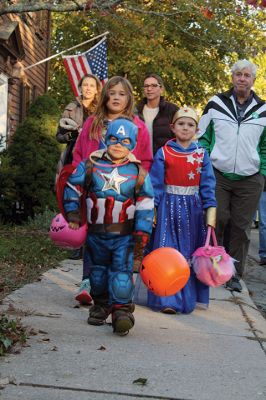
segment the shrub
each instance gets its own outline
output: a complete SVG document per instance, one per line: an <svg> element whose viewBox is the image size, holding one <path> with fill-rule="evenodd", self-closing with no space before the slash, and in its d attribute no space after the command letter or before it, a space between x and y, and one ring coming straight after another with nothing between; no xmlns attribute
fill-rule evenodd
<svg viewBox="0 0 266 400"><path fill-rule="evenodd" d="M12 167L10 157L5 149L0 155L0 175L1 179L0 190L0 220L4 223L12 219L12 206L15 202L16 196L16 192L14 178L16 170L16 166L13 166Z"/></svg>
<svg viewBox="0 0 266 400"><path fill-rule="evenodd" d="M60 154L60 149L55 137L60 112L54 100L47 95L39 97L34 104L30 107L29 115L25 120L17 129L7 150L8 156L8 166L13 170L11 179L8 185L9 191L15 188L15 203L14 202L14 192L12 192L12 198L13 202L10 208L14 210L15 204L20 206L22 213L19 218L24 221L29 217L33 218L37 214L44 212L47 207L52 210L56 209L56 201L54 191L54 182L57 164Z"/></svg>
<svg viewBox="0 0 266 400"><path fill-rule="evenodd" d="M59 211L56 211L50 210L47 206L43 213L36 214L34 218L29 217L25 225L29 228L47 231L49 231L50 226L52 220L58 212Z"/></svg>
<svg viewBox="0 0 266 400"><path fill-rule="evenodd" d="M9 152L13 163L17 168L14 179L16 190L16 200L24 206L24 214L25 218L32 217L37 213L43 212L46 207L52 209L56 208L55 196L53 192L56 167L60 153L56 139L47 132L47 127L44 120L36 120L32 118L28 118L16 131L13 143L10 145Z"/></svg>
<svg viewBox="0 0 266 400"><path fill-rule="evenodd" d="M50 95L46 94L43 95L38 97L35 101L30 107L28 113L28 117L41 118L42 118L45 113L51 117L55 117L58 120L60 116L60 110L56 102Z"/></svg>

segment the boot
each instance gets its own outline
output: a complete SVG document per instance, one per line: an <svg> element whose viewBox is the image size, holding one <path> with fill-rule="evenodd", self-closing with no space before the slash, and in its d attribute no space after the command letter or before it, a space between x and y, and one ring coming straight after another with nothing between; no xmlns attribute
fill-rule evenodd
<svg viewBox="0 0 266 400"><path fill-rule="evenodd" d="M88 321L87 319L88 324L93 325L99 326L104 324L111 311L111 307L108 303L108 294L106 293L101 294L103 295L93 295L94 305L90 307Z"/></svg>
<svg viewBox="0 0 266 400"><path fill-rule="evenodd" d="M119 304L113 305L112 312L112 320L113 332L119 334L117 335L123 336L128 334L129 330L133 328L135 320L133 314L135 307L136 306L132 303L128 304Z"/></svg>
<svg viewBox="0 0 266 400"><path fill-rule="evenodd" d="M107 318L110 313L110 307L107 305L103 306L105 305L94 304L90 309L89 312L89 316L87 322L91 325L99 326L104 324Z"/></svg>

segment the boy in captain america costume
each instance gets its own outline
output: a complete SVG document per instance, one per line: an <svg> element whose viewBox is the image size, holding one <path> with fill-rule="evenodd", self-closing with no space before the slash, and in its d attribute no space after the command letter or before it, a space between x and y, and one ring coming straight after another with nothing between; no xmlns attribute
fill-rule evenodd
<svg viewBox="0 0 266 400"><path fill-rule="evenodd" d="M133 312L135 307L132 301L134 289L133 278L133 260L134 240L140 240L145 245L148 241L152 228L154 209L153 191L149 176L141 167L139 162L131 152L136 144L138 128L133 122L125 118L118 118L110 123L105 138L107 149L95 151L87 161L81 162L70 176L64 191L64 207L70 229L78 229L80 222L80 197L85 189L87 213L88 233L86 244L86 257L89 264L89 276L94 304L90 309L88 323L92 325L103 325L108 315L112 313L112 321L113 331L121 335L127 334L134 324Z"/></svg>

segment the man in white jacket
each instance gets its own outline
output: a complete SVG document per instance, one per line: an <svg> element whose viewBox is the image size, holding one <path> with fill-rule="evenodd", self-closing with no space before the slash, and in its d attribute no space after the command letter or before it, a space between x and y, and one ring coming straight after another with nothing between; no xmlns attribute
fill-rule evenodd
<svg viewBox="0 0 266 400"><path fill-rule="evenodd" d="M264 181L263 175L266 175L266 102L259 98L252 89L256 76L257 66L247 60L238 60L231 69L233 87L227 92L219 93L211 98L206 107L200 120L198 137L201 145L208 150L214 169L216 177L217 218L216 231L219 244L223 245L225 228L230 224L230 231L228 241L229 252L232 257L237 260L236 265L237 274L226 285L227 289L241 292L242 288L239 278L243 277L246 258L250 241L250 232L253 216L256 210L263 187Z"/></svg>

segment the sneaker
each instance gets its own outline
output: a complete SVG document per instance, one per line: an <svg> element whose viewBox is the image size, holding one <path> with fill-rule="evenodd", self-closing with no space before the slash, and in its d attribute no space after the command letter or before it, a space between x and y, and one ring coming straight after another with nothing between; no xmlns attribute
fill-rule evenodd
<svg viewBox="0 0 266 400"><path fill-rule="evenodd" d="M260 259L259 264L261 266L265 266L266 264L266 259L262 258L264 259Z"/></svg>
<svg viewBox="0 0 266 400"><path fill-rule="evenodd" d="M85 305L90 305L92 302L92 298L90 294L90 290L91 288L89 279L84 279L81 284L79 289L78 293L75 298L80 304Z"/></svg>
<svg viewBox="0 0 266 400"><path fill-rule="evenodd" d="M99 326L104 324L109 314L108 308L109 308L106 304L106 306L95 304L97 305L94 305L90 308L88 320L87 319L88 324L92 325Z"/></svg>
<svg viewBox="0 0 266 400"><path fill-rule="evenodd" d="M240 292L242 291L242 287L240 282L238 278L236 277L232 277L227 283L226 281L225 288L231 291L235 291Z"/></svg>

